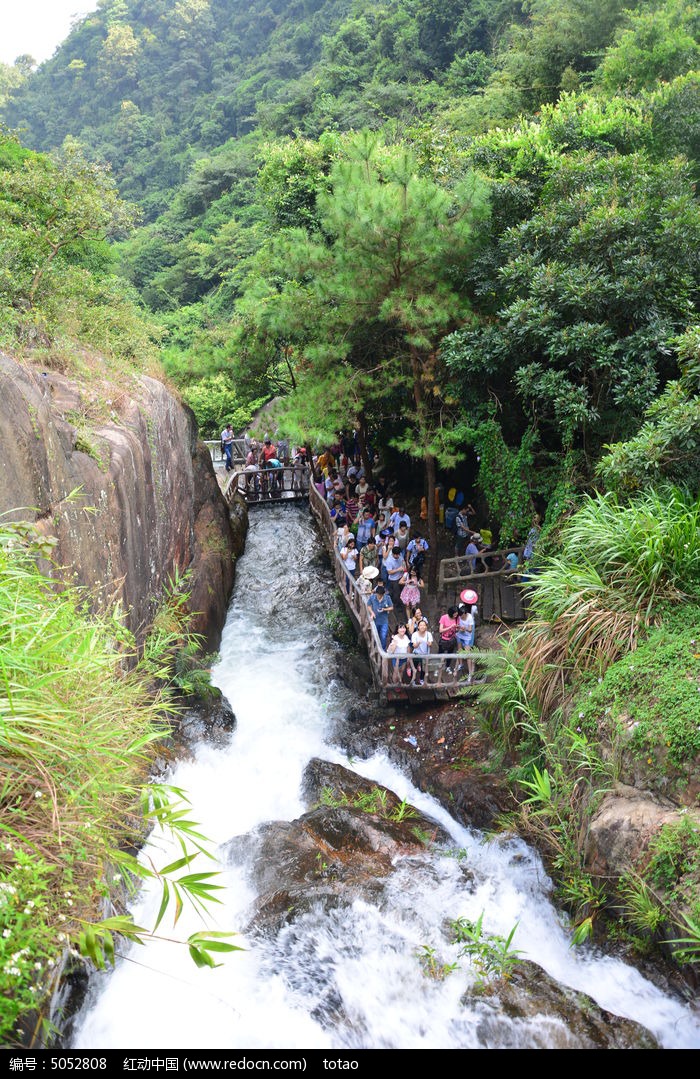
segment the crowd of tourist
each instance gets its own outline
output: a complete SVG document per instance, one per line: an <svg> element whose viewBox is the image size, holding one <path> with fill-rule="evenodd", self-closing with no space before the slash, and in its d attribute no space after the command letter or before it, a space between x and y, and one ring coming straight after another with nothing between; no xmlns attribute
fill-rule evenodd
<svg viewBox="0 0 700 1079"><path fill-rule="evenodd" d="M475 677L475 662L471 654L475 646L478 593L469 588L461 591L459 604L444 609L433 632L421 605L425 586L423 574L430 547L386 477L379 455L370 451L371 474L366 476L356 439L341 437L338 443L315 454L309 445L290 448L288 440L278 439L276 446L268 435L260 442L246 434L244 440L245 463L239 484L248 499L277 497L284 491L284 470L291 468L291 490L301 492L309 481L326 504L335 533L336 554L343 566L348 596L356 588L366 602L368 615L374 623L382 650L392 655L392 680L424 686L427 676L427 659L432 651L452 658L440 666L440 677L463 678L469 685ZM461 502L450 527L454 534L454 555L462 575L497 569L519 570L518 553L496 553L490 532L474 528L476 512L471 504ZM228 424L221 436L227 471L231 466L232 429ZM529 557L539 534L540 521L535 518L524 554ZM420 519L428 517L424 499Z"/></svg>
<svg viewBox="0 0 700 1079"><path fill-rule="evenodd" d="M469 655L474 646L477 594L469 590L461 604L444 612L434 635L421 606L425 585L423 577L429 546L428 540L412 520L404 504L389 487L378 455L372 454L371 483L359 458L340 445L326 448L321 454L311 456L312 481L320 497L326 501L335 532L337 554L345 569L345 585L348 595L355 586L366 602L368 615L374 623L382 650L392 655L393 682L424 686L427 675L427 656L436 652L455 655L455 660L442 665L440 673L453 677L462 672L468 685L474 678L474 661Z"/></svg>

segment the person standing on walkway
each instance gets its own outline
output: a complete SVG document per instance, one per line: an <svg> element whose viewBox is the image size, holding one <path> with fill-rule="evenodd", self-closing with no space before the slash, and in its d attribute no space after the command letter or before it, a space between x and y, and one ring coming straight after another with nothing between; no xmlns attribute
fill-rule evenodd
<svg viewBox="0 0 700 1079"><path fill-rule="evenodd" d="M410 516L405 512L401 503L399 503L389 518L389 525L393 530L395 535L397 534L400 524L405 523L407 529L410 529L411 523Z"/></svg>
<svg viewBox="0 0 700 1079"><path fill-rule="evenodd" d="M383 652L386 651L389 634L389 614L394 609L390 598L386 593L384 584L380 582L376 587L374 592L370 597L367 605L369 614L375 623Z"/></svg>
<svg viewBox="0 0 700 1079"><path fill-rule="evenodd" d="M245 462L246 482L246 496L249 497L259 498L260 492L259 467L258 468L259 448L256 440L252 440L250 448L246 456Z"/></svg>
<svg viewBox="0 0 700 1079"><path fill-rule="evenodd" d="M482 538L479 533L471 533L468 539L465 551L465 557L469 557L468 567L469 573L473 574L484 570L484 562L476 557L481 553L481 542Z"/></svg>
<svg viewBox="0 0 700 1079"><path fill-rule="evenodd" d="M528 533L522 557L524 563L528 562L533 556L535 548L541 532L541 515L535 514L532 519L532 526Z"/></svg>
<svg viewBox="0 0 700 1079"><path fill-rule="evenodd" d="M376 532L376 527L375 522L368 507L365 507L362 511L361 515L358 521L356 537L357 539L357 545L360 550L368 543L369 539L374 537Z"/></svg>
<svg viewBox="0 0 700 1079"><path fill-rule="evenodd" d="M259 461L260 466L263 470L262 479L262 493L264 497L271 495L271 487L270 478L265 472L272 467L270 463L277 455L276 447L272 443L270 437L266 434L260 454Z"/></svg>
<svg viewBox="0 0 700 1079"><path fill-rule="evenodd" d="M221 446L225 461L225 467L227 472L232 470L233 466L232 459L234 436L232 425L229 422L221 432Z"/></svg>
<svg viewBox="0 0 700 1079"><path fill-rule="evenodd" d="M347 545L340 551L340 556L345 565L345 569L350 576L346 576L346 590L350 596L352 589L349 578L356 576L357 567L359 556L357 551L355 538L351 535L347 541Z"/></svg>
<svg viewBox="0 0 700 1079"><path fill-rule="evenodd" d="M459 652L470 653L475 644L475 624L474 613L476 609L476 604L461 604L458 609L456 639ZM475 662L473 658L467 658L466 663L468 675L467 684L472 684L475 668Z"/></svg>
<svg viewBox="0 0 700 1079"><path fill-rule="evenodd" d="M452 654L456 652L457 648L456 631L457 633L457 608L453 606L448 608L446 613L442 615L439 621L439 639L438 644L439 652L443 654ZM443 666L446 673L452 673L452 666L450 661Z"/></svg>
<svg viewBox="0 0 700 1079"><path fill-rule="evenodd" d="M393 660L393 683L400 683L404 677L407 681L412 681L414 674L414 666L410 659L411 643L407 633L406 624L402 623L398 625L397 630L386 650L399 657Z"/></svg>
<svg viewBox="0 0 700 1079"><path fill-rule="evenodd" d="M418 623L417 627L411 635L411 640L414 658L413 660L416 674L416 679L415 684L419 686L423 685L427 673L424 665L426 662L424 657L428 655L433 642L433 637L428 628L426 620L421 618Z"/></svg>
<svg viewBox="0 0 700 1079"><path fill-rule="evenodd" d="M456 557L460 557L464 555L471 531L469 524L467 512L465 508L461 508L457 514L454 522L455 540L454 552Z"/></svg>
<svg viewBox="0 0 700 1079"><path fill-rule="evenodd" d="M389 591L394 606L397 612L401 603L400 594L402 585L401 580L406 571L406 564L400 547L394 539L393 547L391 547L387 556L383 561L383 565L387 576Z"/></svg>
<svg viewBox="0 0 700 1079"><path fill-rule="evenodd" d="M376 539L372 534L367 542L362 548L360 552L360 569L362 572L365 568L372 567L377 569L377 577L379 574L380 552L377 546Z"/></svg>
<svg viewBox="0 0 700 1079"><path fill-rule="evenodd" d="M424 587L424 583L415 570L411 569L406 571L401 579L402 588L400 594L400 599L403 604L409 619L411 618L415 611L419 606L421 601L421 589Z"/></svg>
<svg viewBox="0 0 700 1079"><path fill-rule="evenodd" d="M409 542L406 549L406 555L409 568L415 569L420 578L429 548L428 541L417 531Z"/></svg>

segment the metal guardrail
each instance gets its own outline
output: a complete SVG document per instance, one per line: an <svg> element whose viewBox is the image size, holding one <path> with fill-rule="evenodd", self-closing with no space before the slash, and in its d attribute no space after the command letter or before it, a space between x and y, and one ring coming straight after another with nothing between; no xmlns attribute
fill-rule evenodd
<svg viewBox="0 0 700 1079"><path fill-rule="evenodd" d="M268 469L252 466L243 469L238 468L231 472L223 491L224 498L229 504L237 497L244 499L247 504L266 504L306 499L309 495L310 471L308 466L289 465Z"/></svg>
<svg viewBox="0 0 700 1079"><path fill-rule="evenodd" d="M203 440L209 451L214 463L225 461L225 456L221 449L221 444L220 440ZM245 444L243 439L233 439L233 445L232 455L234 463L243 463L247 455Z"/></svg>

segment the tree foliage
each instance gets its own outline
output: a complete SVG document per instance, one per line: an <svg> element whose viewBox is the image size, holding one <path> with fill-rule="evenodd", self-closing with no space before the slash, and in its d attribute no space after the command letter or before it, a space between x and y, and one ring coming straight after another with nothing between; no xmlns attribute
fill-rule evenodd
<svg viewBox="0 0 700 1079"><path fill-rule="evenodd" d="M7 341L48 339L61 335L91 343L112 354L132 357L140 350L145 361L152 353L157 331L139 308L137 296L114 273L114 258L107 240L123 234L134 225L137 210L121 201L108 169L87 162L75 144L69 143L53 158L23 150L14 139L6 138L0 142L0 297L3 301L0 328Z"/></svg>
<svg viewBox="0 0 700 1079"><path fill-rule="evenodd" d="M341 416L362 418L398 447L431 452L446 467L488 442L514 462L526 443L533 465L509 508L492 492L499 516L525 517L530 500L543 501L564 482L591 482L603 445L630 447L638 431L676 448L675 431L657 429L667 411L692 428L693 396L678 387L679 337L697 322L697 206L694 188L700 138L697 12L682 0L651 0L631 11L622 0L441 0L353 0L243 4L242 0L106 0L79 22L54 57L35 72L25 57L1 79L5 118L22 126L27 143L44 149L78 137L87 157L111 161L121 192L137 197L147 224L117 245L118 267L164 326L167 371L193 400L204 403L209 377L225 384L225 399L241 404L306 388L287 405L307 432L328 432ZM477 222L466 258L459 244L438 275L429 257L401 287L385 278L389 228L378 234L369 221L392 217L393 177L401 151L411 160L414 188L443 201L456 234L464 177L479 177L488 187L490 217ZM48 272L54 298L75 292L76 273L109 269L108 246L76 239L57 255L17 258L18 280L38 266L37 297ZM347 130L375 131L374 187L347 153ZM667 472L667 451L659 447L647 474ZM429 201L415 205L429 232L436 219ZM72 331L90 325L69 303ZM481 454L483 486L499 486L495 471L489 479ZM360 290L355 268L368 268ZM421 409L434 418L417 423Z"/></svg>

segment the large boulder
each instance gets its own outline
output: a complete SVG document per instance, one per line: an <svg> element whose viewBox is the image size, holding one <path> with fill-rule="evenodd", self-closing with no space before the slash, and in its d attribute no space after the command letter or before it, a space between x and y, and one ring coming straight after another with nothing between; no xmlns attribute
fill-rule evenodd
<svg viewBox="0 0 700 1079"><path fill-rule="evenodd" d="M217 648L233 582L234 544L229 518L206 447L198 442L194 415L161 382L146 376L127 378L118 384L105 379L84 386L54 371L45 371L0 353L0 513L5 521L30 520L41 533L56 540L53 564L46 571L88 589L95 606L120 601L127 613L128 625L139 638L144 634L170 580L192 570L186 586L191 592L190 607L196 613L194 629L203 634L210 649Z"/></svg>
<svg viewBox="0 0 700 1079"><path fill-rule="evenodd" d="M265 823L246 836L232 838L223 848L224 857L231 862L245 861L250 867L251 882L257 893L248 930L275 934L281 926L319 905L325 909L350 905L356 898L378 901L386 880L394 873L397 856L424 852L427 843L449 844L449 837L438 823L402 802L387 788L362 778L342 766L315 759L307 767L302 788L311 810L292 822L278 821Z"/></svg>
<svg viewBox="0 0 700 1079"><path fill-rule="evenodd" d="M585 863L587 871L602 878L614 879L629 870L643 864L651 840L658 835L664 825L671 824L679 819L678 809L669 804L664 804L656 797L648 793L620 784L615 790L606 795L590 822L585 849Z"/></svg>

